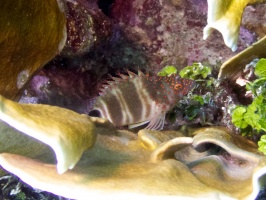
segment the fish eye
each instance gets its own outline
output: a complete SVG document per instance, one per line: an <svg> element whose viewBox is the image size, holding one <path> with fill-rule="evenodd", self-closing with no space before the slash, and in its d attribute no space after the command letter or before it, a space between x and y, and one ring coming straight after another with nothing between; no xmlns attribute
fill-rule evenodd
<svg viewBox="0 0 266 200"><path fill-rule="evenodd" d="M179 90L181 87L182 89L182 85L178 83L174 85L174 89Z"/></svg>
<svg viewBox="0 0 266 200"><path fill-rule="evenodd" d="M94 117L102 117L100 111L96 109L92 110L88 113L89 116Z"/></svg>

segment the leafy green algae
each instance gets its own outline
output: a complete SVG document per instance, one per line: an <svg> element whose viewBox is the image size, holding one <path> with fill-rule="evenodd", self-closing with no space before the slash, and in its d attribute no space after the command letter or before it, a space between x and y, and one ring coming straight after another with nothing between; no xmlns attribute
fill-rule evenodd
<svg viewBox="0 0 266 200"><path fill-rule="evenodd" d="M240 129L243 135L249 134L253 129L252 134L262 134L260 141L258 142L259 150L266 154L266 97L266 59L263 58L259 60L255 67L254 73L258 78L252 82L248 83L246 86L247 91L251 92L253 99L252 103L247 106L239 106L233 111L232 116L232 121L236 127Z"/></svg>
<svg viewBox="0 0 266 200"><path fill-rule="evenodd" d="M169 76L173 74L176 74L177 73L177 69L173 66L168 66L164 67L160 72L159 71L157 75L160 76Z"/></svg>
<svg viewBox="0 0 266 200"><path fill-rule="evenodd" d="M179 73L182 78L189 78L194 80L201 79L206 79L209 74L210 76L211 72L211 68L203 65L200 63L194 63L190 66L188 66L181 70Z"/></svg>

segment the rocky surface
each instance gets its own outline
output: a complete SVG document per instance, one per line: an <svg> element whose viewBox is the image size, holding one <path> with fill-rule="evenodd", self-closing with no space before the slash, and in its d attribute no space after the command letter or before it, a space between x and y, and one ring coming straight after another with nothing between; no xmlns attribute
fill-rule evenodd
<svg viewBox="0 0 266 200"><path fill-rule="evenodd" d="M109 73L113 75L126 69L136 72L137 69L155 74L166 65L173 65L180 69L194 62L202 62L217 69L225 61L242 50L255 41L263 28L255 29L250 25L256 16L260 19L257 23L262 24L264 17L263 12L260 6L249 7L245 10L238 45L238 50L234 53L224 45L222 35L216 31L206 40L202 39L204 26L206 26L207 14L207 2L202 0L177 1L171 0L154 1L146 0L124 1L120 0L110 1L91 1L79 0L76 4L68 3L68 36L67 45L63 53L45 66L25 91L22 102L38 102L65 107L83 113L87 113L97 96L98 89ZM39 96L35 86L37 80L41 80L38 85L45 89ZM87 41L81 42L83 37L89 30L92 34L87 34ZM89 45L88 40L94 43Z"/></svg>

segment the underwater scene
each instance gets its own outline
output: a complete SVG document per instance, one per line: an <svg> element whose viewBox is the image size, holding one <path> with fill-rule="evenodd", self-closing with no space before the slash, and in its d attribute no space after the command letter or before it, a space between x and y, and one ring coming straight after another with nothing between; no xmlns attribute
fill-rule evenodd
<svg viewBox="0 0 266 200"><path fill-rule="evenodd" d="M121 199L168 199L261 200L266 199L266 0L47 0L43 1L29 0L6 1L0 0L0 195L0 199L23 200Z"/></svg>

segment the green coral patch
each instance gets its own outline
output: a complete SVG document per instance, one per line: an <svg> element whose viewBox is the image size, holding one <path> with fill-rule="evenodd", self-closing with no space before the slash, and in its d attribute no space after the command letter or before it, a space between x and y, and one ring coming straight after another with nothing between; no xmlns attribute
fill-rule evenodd
<svg viewBox="0 0 266 200"><path fill-rule="evenodd" d="M169 76L173 74L176 74L177 73L177 69L173 66L168 66L164 67L160 72L159 71L157 75L160 76Z"/></svg>
<svg viewBox="0 0 266 200"><path fill-rule="evenodd" d="M264 58L263 58L259 60L256 66L255 71L255 75L257 75L259 77L266 77L266 59Z"/></svg>
<svg viewBox="0 0 266 200"><path fill-rule="evenodd" d="M250 127L258 131L262 131L260 130L266 131L265 120L266 122L266 116L265 112L266 108L266 98L261 95L257 97L256 97L250 105L246 107L242 106L236 108L233 112L232 117L232 121L235 126L239 128L244 129L248 127L246 126L252 126Z"/></svg>
<svg viewBox="0 0 266 200"><path fill-rule="evenodd" d="M265 155L266 149L266 135L263 135L258 143L259 148L258 149L259 151L264 152Z"/></svg>
<svg viewBox="0 0 266 200"><path fill-rule="evenodd" d="M257 96L262 94L262 95L266 96L266 77L261 77L263 78L260 78L254 81L255 82L247 83L246 88L247 90L252 92L253 94Z"/></svg>
<svg viewBox="0 0 266 200"><path fill-rule="evenodd" d="M203 65L200 63L193 63L192 66L189 66L181 70L180 73L179 73L182 78L189 78L194 80L199 79L203 79L207 78L207 76L211 74L211 68Z"/></svg>
<svg viewBox="0 0 266 200"><path fill-rule="evenodd" d="M245 128L249 125L248 124L244 119L244 117L243 117L246 112L247 111L245 107L240 107L236 108L233 112L232 117L232 121L236 127L244 129Z"/></svg>
<svg viewBox="0 0 266 200"><path fill-rule="evenodd" d="M259 150L263 152L266 156L266 134L265 136L266 128L266 59L260 59L256 65L254 73L259 77L255 81L251 82L246 85L246 89L252 93L253 99L252 103L247 106L240 106L236 108L233 112L232 117L232 121L234 125L240 129L244 136L247 130L251 130L252 134L258 134L262 135L260 141L258 142Z"/></svg>

